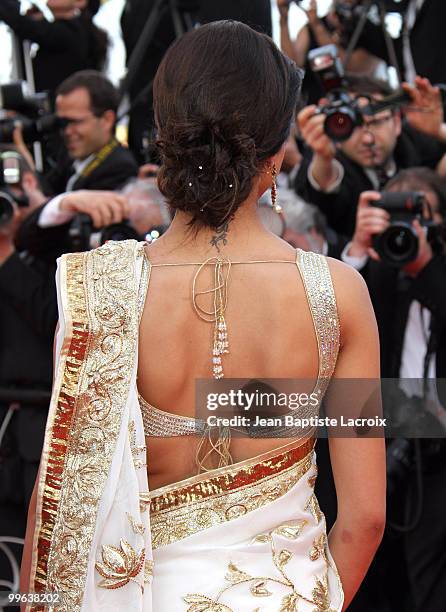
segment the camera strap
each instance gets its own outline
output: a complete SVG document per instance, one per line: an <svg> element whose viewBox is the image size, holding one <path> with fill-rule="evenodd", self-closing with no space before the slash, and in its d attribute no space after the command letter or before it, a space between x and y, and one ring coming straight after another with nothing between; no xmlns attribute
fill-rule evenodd
<svg viewBox="0 0 446 612"><path fill-rule="evenodd" d="M90 162L83 170L80 175L80 177L85 178L91 175L93 171L103 163L105 159L109 157L112 152L118 147L119 143L117 139L114 136L107 144L103 146L100 150Z"/></svg>

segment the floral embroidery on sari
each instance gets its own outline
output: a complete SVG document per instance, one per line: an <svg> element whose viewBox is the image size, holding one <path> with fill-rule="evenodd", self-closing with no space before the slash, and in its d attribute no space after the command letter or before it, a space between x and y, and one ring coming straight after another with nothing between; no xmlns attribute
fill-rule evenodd
<svg viewBox="0 0 446 612"><path fill-rule="evenodd" d="M98 573L105 579L99 582L98 586L103 588L114 589L122 587L133 581L142 588L141 582L136 579L144 565L145 557L144 548L138 554L131 545L125 539L120 539L120 548L109 545L102 545L102 562L96 562L95 567Z"/></svg>
<svg viewBox="0 0 446 612"><path fill-rule="evenodd" d="M126 513L126 515L133 531L136 535L144 535L146 529L143 523L138 522L130 513Z"/></svg>
<svg viewBox="0 0 446 612"><path fill-rule="evenodd" d="M132 455L134 463L135 469L140 469L147 466L146 462L140 459L139 455L146 452L147 448L145 445L137 445L136 439L136 435L135 422L130 420L128 428L129 432L129 438Z"/></svg>
<svg viewBox="0 0 446 612"><path fill-rule="evenodd" d="M314 612L337 612L331 608L327 569L323 577L315 577L315 585L312 591L312 600L299 592L286 571L286 567L295 554L286 548L277 547L274 536L290 540L297 540L307 524L306 520L286 522L269 532L260 534L255 537L251 544L269 544L276 575L266 576L258 576L252 575L232 562L229 563L225 577L227 584L220 590L215 598L200 594L188 594L183 598L186 603L191 605L186 612L237 612L220 601L226 592L237 586L246 585L249 589L249 593L254 597L269 597L274 594L270 590L273 585L279 585L291 591L282 597L279 612L298 612L298 602L301 600L315 606ZM316 540L312 550L316 548L316 544L323 546L323 553L318 549L318 556L322 554L326 560L326 552L325 548L326 536L322 542L322 537Z"/></svg>

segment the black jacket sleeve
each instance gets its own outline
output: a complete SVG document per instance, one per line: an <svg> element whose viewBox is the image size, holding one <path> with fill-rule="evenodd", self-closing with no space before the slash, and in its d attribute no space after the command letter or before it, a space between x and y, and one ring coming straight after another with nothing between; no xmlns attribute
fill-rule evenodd
<svg viewBox="0 0 446 612"><path fill-rule="evenodd" d="M30 326L37 335L51 344L53 339L58 316L55 277L55 267L46 265L42 262L34 262L32 266L17 251L0 266L0 292L10 303L16 311Z"/></svg>
<svg viewBox="0 0 446 612"><path fill-rule="evenodd" d="M73 250L72 244L69 234L71 222L59 226L44 228L38 227L38 222L43 206L31 213L20 226L16 236L16 245L19 250L25 250L49 263L53 263L62 254ZM110 156L87 177L80 177L73 186L73 190L101 190L114 191L123 187L126 182L137 175L138 168L131 153L123 147L119 146Z"/></svg>
<svg viewBox="0 0 446 612"><path fill-rule="evenodd" d="M53 266L57 258L62 254L70 251L69 233L70 223L52 227L42 228L38 227L38 221L44 205L32 212L23 222L20 226L16 234L15 239L16 248L21 251L25 251Z"/></svg>
<svg viewBox="0 0 446 612"><path fill-rule="evenodd" d="M295 180L295 190L305 201L318 207L325 216L330 227L338 233L347 237L351 237L354 231L358 199L361 192L371 188L371 183L363 172L346 165L341 161L345 171L343 179L336 192L326 193L315 189L308 180L308 169L311 162L311 157L306 157L302 163Z"/></svg>
<svg viewBox="0 0 446 612"><path fill-rule="evenodd" d="M37 20L31 17L20 14L18 3L14 0L1 0L0 5L0 20L4 21L20 38L30 40L37 43L44 48L55 51L61 51L69 49L76 49L79 42L78 31L76 26L77 20L56 20L52 23L45 20Z"/></svg>

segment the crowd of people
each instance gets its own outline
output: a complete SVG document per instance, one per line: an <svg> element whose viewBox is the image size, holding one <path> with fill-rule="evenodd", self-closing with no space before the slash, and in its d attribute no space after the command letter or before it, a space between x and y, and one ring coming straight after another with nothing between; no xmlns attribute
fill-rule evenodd
<svg viewBox="0 0 446 612"><path fill-rule="evenodd" d="M148 159L144 143L154 124L150 83L163 56L176 34L167 12L152 40L146 45L129 88L131 119L128 148L117 140L115 132L121 94L101 72L106 56L107 36L91 22L97 3L78 0L47 0L55 21L47 22L37 10L22 16L17 0L1 0L0 17L21 38L39 43L39 50L33 59L36 87L49 92L54 111L62 123L60 148L44 174L37 173L19 127L14 131L14 142L0 145L0 167L12 151L20 161L19 180L10 184L4 171L0 189L13 204L13 217L0 225L0 536L24 536L26 514L41 456L52 375L53 340L58 317L55 275L57 258L64 253L91 248L107 239L134 237L148 240L169 228L171 214L157 185L157 159ZM348 43L345 19L340 19L339 4L356 8L362 3L333 1L329 14L320 18L316 0L306 9L307 21L294 42L289 36L289 0L279 0L281 50L306 71L301 105L286 148L283 171L278 180L278 202L282 204L281 223L271 222L272 230L296 248L315 251L340 260L359 271L367 283L377 319L381 345L381 373L383 377L419 380L419 388L405 394L409 402L425 400L425 380L446 375L446 253L444 244L446 213L446 125L441 89L436 85L446 81L446 63L443 53L445 3L439 0L401 2L403 28L395 44L407 98L404 105L386 107L373 115L364 114L348 139L336 142L326 133L324 107L327 95L307 61L310 50L329 44L335 45L342 60ZM421 444L409 443L409 466L388 499L389 524L375 562L349 610L361 612L439 612L444 608L446 557L443 505L446 501L446 445L442 439L425 439ZM381 28L368 20L348 64L342 87L362 112L370 102L380 102L394 91L384 79L389 59ZM421 212L408 218L417 249L405 260L390 261L377 242L395 220L395 213L381 204L386 194L423 194ZM201 22L233 18L271 34L270 2L215 3L185 2L183 7ZM154 2L129 0L121 18L129 61ZM319 460L324 466L316 489L329 525L335 521L334 485L330 478L327 444L321 439ZM0 579L13 580L7 559L0 559ZM434 414L443 413L443 397L439 386Z"/></svg>

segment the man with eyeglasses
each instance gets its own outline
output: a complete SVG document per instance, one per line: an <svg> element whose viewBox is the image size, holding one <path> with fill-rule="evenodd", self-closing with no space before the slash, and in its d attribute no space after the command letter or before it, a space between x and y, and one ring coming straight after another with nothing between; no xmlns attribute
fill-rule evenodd
<svg viewBox="0 0 446 612"><path fill-rule="evenodd" d="M379 191L399 170L417 166L427 166L443 173L445 149L442 132L443 118L439 92L424 79L418 79L416 88L409 91L418 98L409 104L403 121L400 111L387 109L373 116L364 117L364 124L356 128L348 140L337 144L330 140L324 131L325 115L316 113L316 106L308 106L299 113L298 121L301 133L307 147L302 164L296 177L295 186L297 193L307 201L316 205L326 215L329 226L339 234L351 238L355 227L356 211L360 193L371 190ZM365 105L372 99L380 99L393 92L386 84L371 77L361 76L348 76L348 87L350 94L358 98L360 105Z"/></svg>
<svg viewBox="0 0 446 612"><path fill-rule="evenodd" d="M75 213L89 214L97 228L122 221L128 212L125 200L122 196L110 192L119 189L137 175L138 167L130 151L121 145L114 136L117 110L119 99L118 93L110 81L97 71L80 71L67 79L58 87L56 101L56 113L61 121L64 149L55 168L44 177L44 188L49 200L42 195L43 206L34 212L21 227L17 239L19 247L43 258L53 260L61 254L70 250L69 228ZM104 192L103 197L99 193L92 199L88 193L89 189Z"/></svg>

